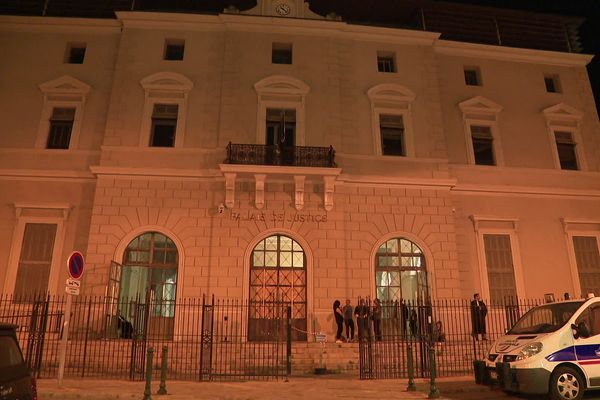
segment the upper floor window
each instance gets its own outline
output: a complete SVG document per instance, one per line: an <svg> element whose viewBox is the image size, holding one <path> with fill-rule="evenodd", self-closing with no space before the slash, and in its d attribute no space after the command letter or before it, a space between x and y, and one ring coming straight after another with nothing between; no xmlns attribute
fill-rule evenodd
<svg viewBox="0 0 600 400"><path fill-rule="evenodd" d="M178 105L164 104L155 104L153 109L151 130L150 145L152 147L174 147L177 123L178 109Z"/></svg>
<svg viewBox="0 0 600 400"><path fill-rule="evenodd" d="M464 70L464 74L465 84L469 86L482 86L481 73L479 68L477 67L465 67Z"/></svg>
<svg viewBox="0 0 600 400"><path fill-rule="evenodd" d="M47 147L49 149L68 149L75 115L75 108L54 108L50 121L50 128L48 136Z"/></svg>
<svg viewBox="0 0 600 400"><path fill-rule="evenodd" d="M83 64L85 56L86 50L86 43L68 43L66 48L65 59L65 63L72 64Z"/></svg>
<svg viewBox="0 0 600 400"><path fill-rule="evenodd" d="M39 85L40 90L44 93L44 99L35 146L36 148L59 149L77 149L83 118L84 107L90 88L87 84L68 76L64 76Z"/></svg>
<svg viewBox="0 0 600 400"><path fill-rule="evenodd" d="M386 72L391 73L396 72L395 57L394 53L382 52L378 52L377 57L378 72Z"/></svg>
<svg viewBox="0 0 600 400"><path fill-rule="evenodd" d="M554 134L555 135L556 147L557 152L561 169L566 170L578 170L577 156L576 153L576 144L573 138L572 132L559 131L555 131Z"/></svg>
<svg viewBox="0 0 600 400"><path fill-rule="evenodd" d="M272 64L292 64L292 43L272 43Z"/></svg>
<svg viewBox="0 0 600 400"><path fill-rule="evenodd" d="M561 93L560 80L558 76L559 75L545 75L544 78L545 87L547 92L550 93Z"/></svg>
<svg viewBox="0 0 600 400"><path fill-rule="evenodd" d="M495 165L495 159L494 155L492 131L490 126L474 125L470 125L474 160L476 165Z"/></svg>
<svg viewBox="0 0 600 400"><path fill-rule="evenodd" d="M598 235L574 236L573 234L572 238L577 270L578 270L581 291L584 296L588 293L600 294L600 254L598 242Z"/></svg>
<svg viewBox="0 0 600 400"><path fill-rule="evenodd" d="M380 114L379 116L381 141L382 151L382 155L406 156L406 150L404 142L404 123L401 115L390 115Z"/></svg>
<svg viewBox="0 0 600 400"><path fill-rule="evenodd" d="M145 101L143 111L139 145L143 147L149 146L154 147L182 147L184 142L186 121L188 94L193 86L193 82L181 74L169 72L160 72L146 77L140 82L145 91Z"/></svg>
<svg viewBox="0 0 600 400"><path fill-rule="evenodd" d="M183 60L184 56L185 44L185 40L173 39L167 39L165 42L163 60L171 60L175 61L179 60Z"/></svg>

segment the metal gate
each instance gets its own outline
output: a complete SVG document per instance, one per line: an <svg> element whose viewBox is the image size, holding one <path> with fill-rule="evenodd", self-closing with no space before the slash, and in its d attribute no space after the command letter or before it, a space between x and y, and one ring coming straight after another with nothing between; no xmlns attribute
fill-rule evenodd
<svg viewBox="0 0 600 400"><path fill-rule="evenodd" d="M208 304L203 298L202 311L199 368L200 374L199 379L203 381L225 380L272 379L288 376L291 370L292 310L288 303L268 304L271 309L269 323L263 326L263 334L259 339L251 337L248 319L254 305L235 300L215 301L214 296Z"/></svg>

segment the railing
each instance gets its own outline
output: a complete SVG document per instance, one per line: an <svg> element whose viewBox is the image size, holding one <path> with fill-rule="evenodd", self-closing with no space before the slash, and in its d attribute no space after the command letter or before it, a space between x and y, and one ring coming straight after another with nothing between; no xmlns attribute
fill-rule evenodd
<svg viewBox="0 0 600 400"><path fill-rule="evenodd" d="M287 146L249 144L233 144L230 142L227 147L227 158L224 163L233 164L258 165L296 166L300 167L335 167L335 151L332 146L328 147Z"/></svg>

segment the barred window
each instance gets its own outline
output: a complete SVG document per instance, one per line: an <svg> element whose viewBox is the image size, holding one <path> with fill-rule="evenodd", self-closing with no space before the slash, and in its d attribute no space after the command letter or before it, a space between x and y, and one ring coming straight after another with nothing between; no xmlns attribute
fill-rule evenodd
<svg viewBox="0 0 600 400"><path fill-rule="evenodd" d="M378 72L384 72L391 73L396 72L395 57L393 53L378 52L377 58Z"/></svg>
<svg viewBox="0 0 600 400"><path fill-rule="evenodd" d="M420 247L408 239L402 238L394 238L387 241L378 248L375 261L376 285L377 298L384 302L389 301L404 300L413 302L426 297L427 284L425 270L425 258L423 252Z"/></svg>

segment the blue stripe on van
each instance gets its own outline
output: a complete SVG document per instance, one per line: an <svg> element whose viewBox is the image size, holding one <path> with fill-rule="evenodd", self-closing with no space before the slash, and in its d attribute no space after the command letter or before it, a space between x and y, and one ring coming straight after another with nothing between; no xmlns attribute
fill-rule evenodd
<svg viewBox="0 0 600 400"><path fill-rule="evenodd" d="M575 348L575 346L570 346L553 353L547 356L546 359L547 360L551 362L568 361L576 361Z"/></svg>

